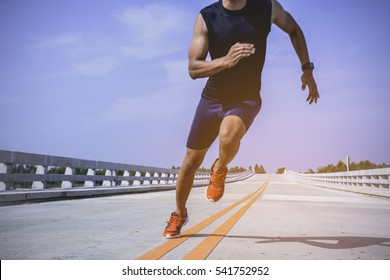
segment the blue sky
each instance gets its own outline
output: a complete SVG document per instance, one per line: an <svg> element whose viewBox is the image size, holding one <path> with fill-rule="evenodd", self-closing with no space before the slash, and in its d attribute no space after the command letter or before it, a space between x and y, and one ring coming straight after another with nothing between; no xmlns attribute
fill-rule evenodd
<svg viewBox="0 0 390 280"><path fill-rule="evenodd" d="M187 74L187 53L195 18L200 9L214 1L179 1L71 0L65 1L43 0L0 0L0 149L163 167L179 166L183 157L188 131L205 79L192 81ZM300 65L287 35L274 26L269 37L266 62L263 73L263 108L242 143L240 153L230 165L247 167L259 162L270 173L283 166L296 171L304 171L341 160L349 155L353 161L370 160L376 163L390 163L390 118L389 51L390 35L389 0L361 1L311 0L304 1L280 0L281 5L291 13L304 31L312 60L316 64L315 76L321 97L318 104L309 106L305 101L307 94L300 91ZM203 165L209 167L217 155L216 142L210 149Z"/></svg>

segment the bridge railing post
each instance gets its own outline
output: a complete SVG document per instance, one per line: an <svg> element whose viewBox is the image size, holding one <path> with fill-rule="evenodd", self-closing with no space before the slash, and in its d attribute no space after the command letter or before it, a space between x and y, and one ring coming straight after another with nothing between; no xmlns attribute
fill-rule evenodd
<svg viewBox="0 0 390 280"><path fill-rule="evenodd" d="M110 187L112 186L112 182L109 180L103 180L102 186L106 187ZM106 170L105 171L105 176L112 176L112 171L108 169Z"/></svg>
<svg viewBox="0 0 390 280"><path fill-rule="evenodd" d="M137 186L140 185L141 185L141 180L140 180L137 179L133 181L133 185ZM135 171L135 175L136 179L138 177L141 177L141 172L137 171Z"/></svg>
<svg viewBox="0 0 390 280"><path fill-rule="evenodd" d="M0 163L0 174L8 175L9 176L12 172L12 164L10 164ZM0 191L6 191L11 189L11 187L12 183L7 181L3 182L4 181L0 181Z"/></svg>
<svg viewBox="0 0 390 280"><path fill-rule="evenodd" d="M45 189L47 185L46 181L44 180L40 181L33 181L32 185L32 189ZM35 175L46 175L47 173L47 166L37 165L36 166L35 165L36 169ZM44 176L43 177L44 179Z"/></svg>
<svg viewBox="0 0 390 280"><path fill-rule="evenodd" d="M93 180L89 180L84 182L84 187L93 187L95 186L95 182L97 181ZM91 176L92 179L96 174L95 170L91 168L88 168L87 175L87 176Z"/></svg>
<svg viewBox="0 0 390 280"><path fill-rule="evenodd" d="M167 180L165 179L161 179L163 180L160 180L159 184L164 185L168 184L167 183ZM161 175L162 178L166 178L167 176L167 175L164 171Z"/></svg>
<svg viewBox="0 0 390 280"><path fill-rule="evenodd" d="M152 179L152 185L158 185L159 184L158 180L154 179L153 181ZM159 176L160 175L156 172L154 172L153 176L154 178L158 178Z"/></svg>
<svg viewBox="0 0 390 280"><path fill-rule="evenodd" d="M120 186L128 186L130 185L129 180L121 180L121 182ZM124 170L123 177L130 177L130 172L128 170Z"/></svg>
<svg viewBox="0 0 390 280"><path fill-rule="evenodd" d="M63 189L67 189L72 188L74 183L72 182L74 181L71 180L67 181L62 181L61 184L61 188ZM74 169L70 167L66 167L65 170L64 176L65 175L66 175L70 177L71 179L74 174Z"/></svg>
<svg viewBox="0 0 390 280"><path fill-rule="evenodd" d="M146 179L143 181L143 185L150 185L151 183L149 179L150 178L151 176L150 172L145 172L145 178L148 178L148 179Z"/></svg>

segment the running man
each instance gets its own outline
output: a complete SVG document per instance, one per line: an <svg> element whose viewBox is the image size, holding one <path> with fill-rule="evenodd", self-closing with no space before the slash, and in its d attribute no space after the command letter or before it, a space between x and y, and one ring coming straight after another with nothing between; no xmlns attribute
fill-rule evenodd
<svg viewBox="0 0 390 280"><path fill-rule="evenodd" d="M164 232L164 238L175 238L181 236L181 228L188 222L189 216L187 212L186 205L193 183L195 173L202 163L209 148L216 138L219 137L219 155L211 168L211 178L205 194L208 201L217 202L223 196L228 164L232 161L239 149L241 139L245 135L259 111L262 103L260 93L262 71L265 59L267 37L273 23L289 35L290 39L300 61L303 73L301 78L303 91L308 85L309 93L306 100L311 104L318 101L319 95L313 75L314 64L310 61L306 43L302 30L290 14L275 0L220 0L201 10L195 22L193 36L189 49L189 74L193 79L204 78L208 77L199 102L188 137L186 153L179 172L176 189L176 210L172 213ZM205 61L209 52L212 61Z"/></svg>

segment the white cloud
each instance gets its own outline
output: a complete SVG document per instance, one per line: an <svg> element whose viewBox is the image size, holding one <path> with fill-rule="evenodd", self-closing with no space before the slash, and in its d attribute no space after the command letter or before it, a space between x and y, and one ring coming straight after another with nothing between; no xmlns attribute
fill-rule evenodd
<svg viewBox="0 0 390 280"><path fill-rule="evenodd" d="M130 60L147 60L159 58L187 49L187 44L183 44L184 38L191 32L186 24L186 11L174 7L156 3L144 6L132 6L114 14L114 19L112 27L115 32L100 31L66 32L59 34L37 38L37 42L29 48L29 52L34 55L38 54L40 59L45 58L50 59L53 55L62 58L62 64L57 65L62 68L66 67L72 73L94 76L108 74L124 63ZM64 72L64 68L58 72Z"/></svg>
<svg viewBox="0 0 390 280"><path fill-rule="evenodd" d="M183 49L182 41L183 37L189 30L186 24L186 14L184 11L171 6L163 5L157 3L142 7L136 7L134 6L116 14L116 18L127 26L129 30L128 36L132 41L121 48L126 55L140 59L151 59L176 52Z"/></svg>
<svg viewBox="0 0 390 280"><path fill-rule="evenodd" d="M88 43L87 45L86 35L81 32L65 32L52 36L45 36L37 39L37 42L29 48L30 53L40 53L47 54L47 51L54 51L63 56L68 57L73 57L82 55L89 52L91 48Z"/></svg>
<svg viewBox="0 0 390 280"><path fill-rule="evenodd" d="M109 122L116 122L129 121L136 122L165 117L182 115L187 109L186 104L190 105L198 100L204 80L194 81L189 77L187 69L187 60L167 60L162 63L164 72L163 74L166 78L163 85L156 85L156 92L143 94L137 93L127 97L117 98L107 109L102 115L104 121Z"/></svg>
<svg viewBox="0 0 390 280"><path fill-rule="evenodd" d="M114 53L115 45L107 42L109 40L101 34L90 32L67 32L51 36L46 36L39 38L35 44L31 46L28 50L33 56L38 56L40 61L51 61L57 60L57 68L63 68L58 71L61 75L66 74L78 74L90 76L100 76L110 72L116 68L119 64L120 56ZM56 75L50 72L50 76L56 76Z"/></svg>

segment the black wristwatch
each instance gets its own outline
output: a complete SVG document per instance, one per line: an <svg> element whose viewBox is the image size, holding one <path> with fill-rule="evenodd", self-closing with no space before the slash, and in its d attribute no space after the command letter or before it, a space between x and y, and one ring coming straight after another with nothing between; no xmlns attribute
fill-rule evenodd
<svg viewBox="0 0 390 280"><path fill-rule="evenodd" d="M301 68L302 68L302 71L309 70L315 69L314 68L314 63L310 62L303 64Z"/></svg>

